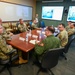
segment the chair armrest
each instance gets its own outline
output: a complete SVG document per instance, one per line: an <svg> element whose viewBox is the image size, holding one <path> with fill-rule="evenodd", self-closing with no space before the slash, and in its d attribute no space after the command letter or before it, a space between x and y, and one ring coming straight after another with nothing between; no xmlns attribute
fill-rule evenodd
<svg viewBox="0 0 75 75"><path fill-rule="evenodd" d="M8 55L12 55L15 51L16 53L16 49L14 49L10 52L5 54Z"/></svg>

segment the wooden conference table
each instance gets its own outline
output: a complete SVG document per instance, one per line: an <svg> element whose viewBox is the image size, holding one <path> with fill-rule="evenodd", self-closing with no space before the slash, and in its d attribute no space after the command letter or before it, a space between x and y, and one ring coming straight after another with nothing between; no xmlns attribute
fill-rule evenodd
<svg viewBox="0 0 75 75"><path fill-rule="evenodd" d="M7 41L7 43L20 50L22 50L22 51L27 53L32 50L35 46L36 45L29 42L31 40L37 39L33 37L32 36L34 35L38 36L40 34L36 31L41 31L36 29L31 31L31 36L29 36L28 39L28 42L24 40L21 39L23 38L24 39L26 36L26 32L21 33L19 34L13 35L11 40ZM38 37L36 38L38 39ZM29 57L28 58L29 60Z"/></svg>

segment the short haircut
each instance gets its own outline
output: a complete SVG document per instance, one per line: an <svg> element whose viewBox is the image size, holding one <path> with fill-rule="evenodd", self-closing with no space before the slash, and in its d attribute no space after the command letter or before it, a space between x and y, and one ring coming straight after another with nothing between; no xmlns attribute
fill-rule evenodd
<svg viewBox="0 0 75 75"><path fill-rule="evenodd" d="M63 23L58 24L61 25L65 28L65 24Z"/></svg>
<svg viewBox="0 0 75 75"><path fill-rule="evenodd" d="M48 26L47 29L53 33L55 32L55 28L51 26Z"/></svg>

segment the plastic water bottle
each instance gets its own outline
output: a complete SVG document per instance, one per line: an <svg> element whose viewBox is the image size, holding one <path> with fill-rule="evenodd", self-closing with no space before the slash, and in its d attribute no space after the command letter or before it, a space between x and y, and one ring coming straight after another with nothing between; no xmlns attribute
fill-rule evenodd
<svg viewBox="0 0 75 75"><path fill-rule="evenodd" d="M41 40L41 33L39 33L39 40Z"/></svg>
<svg viewBox="0 0 75 75"><path fill-rule="evenodd" d="M26 40L28 43L28 32L26 35Z"/></svg>

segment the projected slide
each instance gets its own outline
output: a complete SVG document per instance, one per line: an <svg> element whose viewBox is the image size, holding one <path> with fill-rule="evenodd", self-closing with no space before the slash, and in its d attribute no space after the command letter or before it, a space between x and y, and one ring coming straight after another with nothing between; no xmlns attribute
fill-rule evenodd
<svg viewBox="0 0 75 75"><path fill-rule="evenodd" d="M64 7L62 6L43 6L42 9L42 19L46 19L57 20L62 20L63 10Z"/></svg>
<svg viewBox="0 0 75 75"><path fill-rule="evenodd" d="M68 16L67 17L67 21L71 21L75 22L75 6L69 6Z"/></svg>

